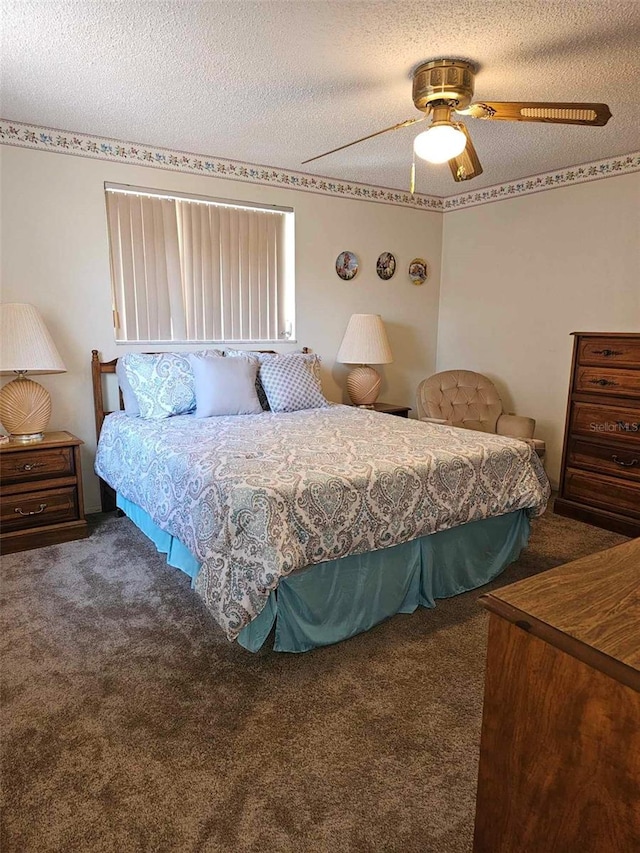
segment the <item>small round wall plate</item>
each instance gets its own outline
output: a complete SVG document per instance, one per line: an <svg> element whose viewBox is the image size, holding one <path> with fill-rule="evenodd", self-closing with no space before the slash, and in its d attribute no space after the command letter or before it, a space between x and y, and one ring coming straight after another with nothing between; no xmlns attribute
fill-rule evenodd
<svg viewBox="0 0 640 853"><path fill-rule="evenodd" d="M353 279L356 275L358 271L359 263L357 256L353 252L347 251L343 251L337 258L335 264L337 275L342 279L347 281Z"/></svg>
<svg viewBox="0 0 640 853"><path fill-rule="evenodd" d="M416 258L410 262L408 271L410 279L414 285L421 285L426 281L429 272L427 263L424 259Z"/></svg>
<svg viewBox="0 0 640 853"><path fill-rule="evenodd" d="M396 267L396 261L394 255L389 252L384 252L378 258L376 266L376 271L379 277L384 280L389 280L394 275Z"/></svg>

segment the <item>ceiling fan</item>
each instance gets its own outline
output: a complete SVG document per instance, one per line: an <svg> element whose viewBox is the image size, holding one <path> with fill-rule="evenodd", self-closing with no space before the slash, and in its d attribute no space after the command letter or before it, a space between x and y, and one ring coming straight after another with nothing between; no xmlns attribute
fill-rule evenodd
<svg viewBox="0 0 640 853"><path fill-rule="evenodd" d="M486 120L538 122L577 125L604 126L612 115L607 104L597 103L516 102L473 101L476 66L469 62L455 59L435 59L422 64L413 73L413 103L424 115L409 119L304 161L303 165L385 133L413 125L432 116L430 127L414 139L414 154L432 163L448 162L455 182L466 181L479 176L483 170L467 129L463 123L452 120L452 113ZM411 194L415 187L415 156L411 173Z"/></svg>

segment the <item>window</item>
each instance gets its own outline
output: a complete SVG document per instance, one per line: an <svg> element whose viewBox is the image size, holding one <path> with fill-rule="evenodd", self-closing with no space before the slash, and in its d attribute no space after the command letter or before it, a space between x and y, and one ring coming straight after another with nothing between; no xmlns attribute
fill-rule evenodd
<svg viewBox="0 0 640 853"><path fill-rule="evenodd" d="M294 338L294 251L293 210L245 204L118 185L105 185L109 233L115 334L118 342L268 342Z"/></svg>

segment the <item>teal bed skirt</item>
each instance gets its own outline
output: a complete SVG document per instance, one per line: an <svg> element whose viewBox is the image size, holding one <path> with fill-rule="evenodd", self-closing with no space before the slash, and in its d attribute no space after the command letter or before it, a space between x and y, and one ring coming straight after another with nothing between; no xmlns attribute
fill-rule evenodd
<svg viewBox="0 0 640 853"><path fill-rule="evenodd" d="M352 556L311 566L281 580L277 589L272 591L264 609L238 636L238 642L249 651L256 652L261 648L275 624L274 651L301 652L340 641L366 630L396 613L412 613L420 606L433 608L437 599L450 597L476 588L488 583L516 559L528 541L531 526L525 509L508 514L469 523L385 549ZM199 562L180 541L158 527L144 510L118 495L116 504L155 545L159 552L166 554L168 564L181 570L194 580L200 568Z"/></svg>

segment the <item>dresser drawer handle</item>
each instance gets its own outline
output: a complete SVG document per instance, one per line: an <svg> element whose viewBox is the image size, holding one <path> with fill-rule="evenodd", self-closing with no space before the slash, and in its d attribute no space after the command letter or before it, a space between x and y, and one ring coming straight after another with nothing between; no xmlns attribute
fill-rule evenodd
<svg viewBox="0 0 640 853"><path fill-rule="evenodd" d="M37 462L35 463L30 463L19 465L14 466L14 470L19 471L30 471L41 467L45 467L45 463L41 462Z"/></svg>
<svg viewBox="0 0 640 853"><path fill-rule="evenodd" d="M612 350L607 348L602 350L594 350L594 354L601 355L608 357L622 355L624 354L624 351L620 351Z"/></svg>
<svg viewBox="0 0 640 853"><path fill-rule="evenodd" d="M590 384L598 385L603 387L608 386L617 386L618 384L617 382L603 378L597 379L593 379L589 380Z"/></svg>
<svg viewBox="0 0 640 853"><path fill-rule="evenodd" d="M639 459L635 458L628 462L618 459L617 455L613 454L611 458L618 465L625 467L631 467L636 465L640 463Z"/></svg>
<svg viewBox="0 0 640 853"><path fill-rule="evenodd" d="M35 511L29 511L25 512L20 508L18 507L14 509L14 512L22 516L31 516L35 515L40 514L47 508L47 504L40 504L39 510Z"/></svg>

